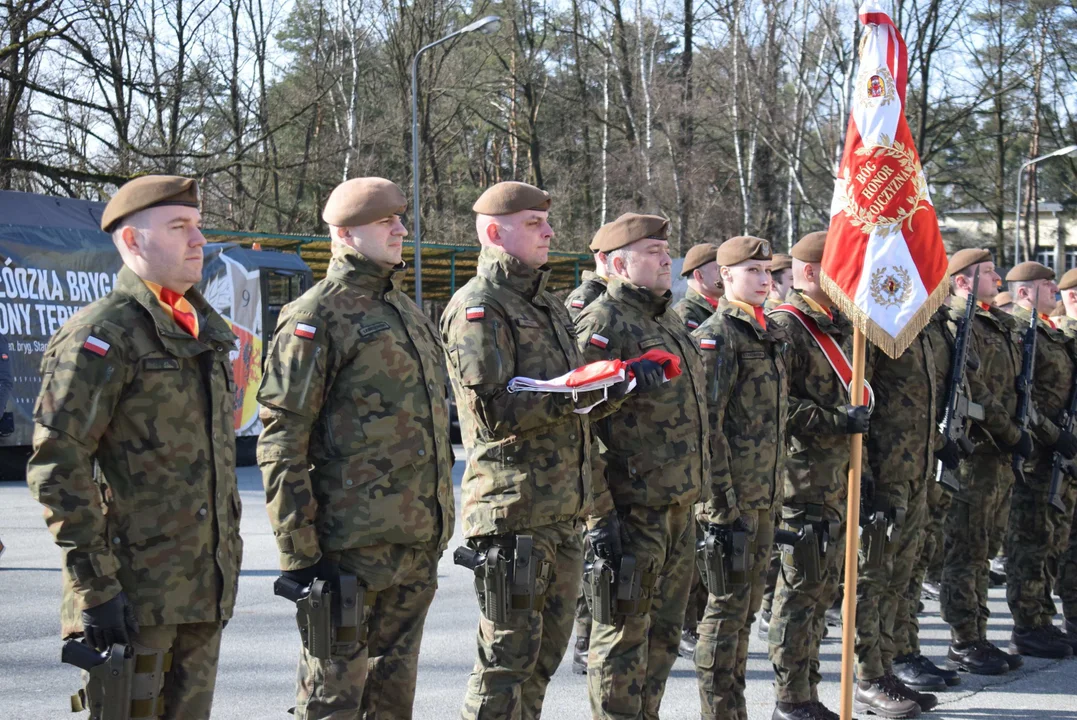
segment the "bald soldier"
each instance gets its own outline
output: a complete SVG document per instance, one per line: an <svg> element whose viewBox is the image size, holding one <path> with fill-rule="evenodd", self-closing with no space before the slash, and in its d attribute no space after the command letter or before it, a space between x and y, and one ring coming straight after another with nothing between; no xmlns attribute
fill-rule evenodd
<svg viewBox="0 0 1077 720"><path fill-rule="evenodd" d="M680 276L687 278L687 290L684 298L677 302L672 309L682 320L689 331L695 330L713 314L724 291L716 259L717 246L710 243L702 243L692 247L685 256Z"/></svg>
<svg viewBox="0 0 1077 720"><path fill-rule="evenodd" d="M969 351L979 359L979 367L969 369L970 400L984 406L984 419L970 426L967 437L975 444L975 452L960 464L957 475L959 487L945 521L943 570L940 600L942 617L950 626L951 641L947 657L947 667L976 674L993 675L1006 672L1021 659L1004 653L987 639L989 548L995 518L1003 495L1008 495L1013 483L1011 457L1015 451L1028 458L1032 453L1032 436L1016 424L1017 393L1016 384L1021 368L1021 352L1017 344L1012 318L993 306L998 292L998 277L989 250L970 248L953 253L947 270L951 280L951 308L956 315L964 316L970 296L975 291L977 306L974 312ZM972 285L978 271L978 284Z"/></svg>
<svg viewBox="0 0 1077 720"><path fill-rule="evenodd" d="M611 563L618 577L617 593L634 599L613 603L606 621L592 605L593 626L588 661L588 683L592 715L596 719L658 718L667 678L676 658L692 575L695 534L692 511L709 465L703 369L700 353L678 316L669 311L671 277L668 250L668 220L659 216L627 213L597 230L594 245L606 256L611 278L606 292L580 314L576 321L577 344L587 362L634 359L653 349L678 355L682 374L668 383L645 383L646 394L634 390L617 410L595 424L595 429L602 442L606 487L597 494L590 516L586 560L590 566L598 557Z"/></svg>
<svg viewBox="0 0 1077 720"><path fill-rule="evenodd" d="M1077 438L1059 426L1060 415L1067 406L1073 386L1075 361L1072 342L1057 328L1047 314L1054 307L1057 288L1052 270L1036 262L1028 261L1015 266L1005 277L1015 302L1013 314L1019 328L1028 326L1033 311L1039 315L1032 397L1039 422L1033 429L1035 449L1024 465L1025 482L1019 478L1014 484L1006 542L1007 568L1007 599L1014 621L1010 644L1011 652L1037 657L1059 658L1072 656L1073 649L1062 632L1053 623L1056 609L1050 595L1057 577L1058 561L1064 549L1063 525L1071 522L1074 510L1071 493L1064 492L1066 510L1062 513L1048 505L1048 490L1054 452L1069 460L1077 456ZM1063 479L1064 486L1074 481Z"/></svg>
<svg viewBox="0 0 1077 720"><path fill-rule="evenodd" d="M546 379L560 376L584 364L566 307L545 288L550 271L546 263L553 232L548 221L550 194L525 183L503 182L490 187L473 205L480 250L477 276L455 293L442 316L441 332L460 416L467 461L462 481L463 529L468 547L457 550L483 560L475 580L481 616L477 635L478 655L467 688L462 715L464 719L538 718L546 689L568 646L582 570L582 542L577 523L586 505L593 503L591 446L588 416L577 412L598 403L603 393L563 394L507 391L508 381L516 376Z"/></svg>
<svg viewBox="0 0 1077 720"><path fill-rule="evenodd" d="M569 294L565 301L570 316L574 321L581 311L601 295L606 289L608 281L608 271L605 255L596 249L593 240L589 248L593 254L595 267L594 271L583 271L581 284Z"/></svg>
<svg viewBox="0 0 1077 720"><path fill-rule="evenodd" d="M837 595L842 569L842 540L849 455L849 435L868 432L871 409L866 403L851 405L848 388L831 363L836 361L849 370L853 325L832 304L821 286L821 263L827 232L809 233L791 248L793 285L785 303L774 308L768 319L788 338L789 412L788 459L782 471L784 503L781 510L782 528L802 535L803 548L781 546L780 567L768 636L770 657L775 671L776 707L773 720L812 720L838 717L819 702L819 652L825 626L825 613Z"/></svg>
<svg viewBox="0 0 1077 720"><path fill-rule="evenodd" d="M101 230L110 234L123 262L114 289L70 318L50 341L42 361L42 387L34 411L35 428L27 478L32 495L45 506L45 519L63 553L62 636L77 637L99 651L129 644L135 658L134 695L123 698L100 698L93 682L72 702L100 717L103 708L117 714L130 708L133 717L210 718L222 630L233 612L241 558L240 503L235 474L235 383L230 355L236 336L194 287L202 275L203 245L197 183L189 178L150 175L128 182L118 190L102 212Z"/></svg>
<svg viewBox="0 0 1077 720"><path fill-rule="evenodd" d="M783 349L785 340L767 319L763 307L771 287L770 242L754 237L736 237L724 242L716 252L726 293L714 315L692 333L705 358L711 444L711 472L707 480L703 502L695 507L701 533L713 536L728 558L731 548L743 538L744 573L728 572L725 590L711 586L705 612L699 624L695 660L703 718L748 720L744 695L749 632L761 601L774 538L774 515L782 500L781 469L785 460L788 378Z"/></svg>
<svg viewBox="0 0 1077 720"><path fill-rule="evenodd" d="M258 457L283 577L304 589L325 580L332 592L364 609L359 623L341 621L330 653L303 644L298 665L295 716L305 720L346 716L410 718L425 616L435 593L437 564L453 529L452 463L443 352L435 326L400 288L405 269L400 250L406 231L399 218L407 203L398 185L381 178L354 178L335 187L321 213L330 230L332 258L325 278L282 310L268 355L258 396L264 428L258 444Z"/></svg>

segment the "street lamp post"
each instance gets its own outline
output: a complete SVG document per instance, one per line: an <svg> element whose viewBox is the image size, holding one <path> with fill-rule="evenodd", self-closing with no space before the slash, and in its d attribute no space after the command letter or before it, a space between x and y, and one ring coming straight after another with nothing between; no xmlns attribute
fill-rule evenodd
<svg viewBox="0 0 1077 720"><path fill-rule="evenodd" d="M496 31L500 21L499 16L486 16L423 47L414 56L411 68L412 100L411 104L412 120L413 211L413 231L415 286L415 302L422 309L421 245L420 240L421 219L420 204L420 177L418 123L418 67L421 56L428 50L459 36L476 31L481 31L485 34L491 34Z"/></svg>
<svg viewBox="0 0 1077 720"><path fill-rule="evenodd" d="M1029 167L1042 161L1050 158L1068 155L1077 153L1077 145L1071 145L1036 158L1031 159L1023 164L1018 172L1016 198L1017 200L1015 214L1016 219L1014 265L1016 266L1020 261L1021 208L1022 204L1021 188L1024 171Z"/></svg>

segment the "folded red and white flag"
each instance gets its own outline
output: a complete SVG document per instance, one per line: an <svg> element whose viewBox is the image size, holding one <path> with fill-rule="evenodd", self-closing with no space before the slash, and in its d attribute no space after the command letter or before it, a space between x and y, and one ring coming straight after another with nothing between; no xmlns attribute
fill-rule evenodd
<svg viewBox="0 0 1077 720"><path fill-rule="evenodd" d="M889 16L869 0L861 6L859 16L866 29L860 45L859 66L844 148L831 209L831 220L822 261L822 285L829 296L871 341L891 357L899 357L926 324L948 294L947 260L927 182L904 112L907 71L907 45Z"/></svg>
<svg viewBox="0 0 1077 720"><path fill-rule="evenodd" d="M642 359L652 360L664 366L665 380L667 382L681 374L680 359L677 355L661 350L649 350L639 357L626 360L607 360L590 363L575 369L561 376L546 380L518 376L511 379L508 384L508 392L530 391L535 392L570 393L575 397L577 393L598 390L606 390L630 377L629 392L635 387L635 380L628 369L629 364ZM585 408L577 408L576 413L585 414L599 403Z"/></svg>

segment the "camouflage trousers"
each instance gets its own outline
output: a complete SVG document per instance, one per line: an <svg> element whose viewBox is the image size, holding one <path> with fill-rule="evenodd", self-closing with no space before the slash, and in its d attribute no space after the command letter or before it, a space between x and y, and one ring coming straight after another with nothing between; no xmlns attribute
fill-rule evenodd
<svg viewBox="0 0 1077 720"><path fill-rule="evenodd" d="M856 637L857 673L862 680L875 680L891 670L895 651L895 627L902 628L907 621L899 618L899 614L908 613L906 597L914 566L918 559L923 529L927 520L927 485L923 478L904 479L894 478L889 482L878 486L875 493L882 493L892 507L905 509L905 521L899 529L897 540L886 543L878 567L866 569L862 552L857 584Z"/></svg>
<svg viewBox="0 0 1077 720"><path fill-rule="evenodd" d="M1077 624L1077 515L1077 483L1070 479L1064 500L1068 508L1074 508L1069 514L1070 522L1065 547L1058 563L1058 579L1056 585L1056 591L1061 600L1064 618Z"/></svg>
<svg viewBox="0 0 1077 720"><path fill-rule="evenodd" d="M418 659L426 616L437 587L437 565L440 553L434 545L420 546L380 545L327 554L339 566L342 573L355 574L367 591L364 623L367 631L367 641L356 643L352 649L324 660L312 657L302 647L298 666L295 717L299 720L358 718L363 717L407 720L412 717Z"/></svg>
<svg viewBox="0 0 1077 720"><path fill-rule="evenodd" d="M150 708L163 702L163 713L158 716L170 720L206 720L210 717L216 681L223 622L207 622L173 625L141 626L139 633L131 639L136 656L146 656L171 654L170 669L152 678L135 675L133 701ZM163 664L154 662L153 667L168 667L169 661L162 657ZM147 710L141 717L159 717L151 710Z"/></svg>
<svg viewBox="0 0 1077 720"><path fill-rule="evenodd" d="M761 612L765 614L772 614L778 578L781 571L782 563L781 555L782 549L776 545L772 553L764 588L763 599L761 605Z"/></svg>
<svg viewBox="0 0 1077 720"><path fill-rule="evenodd" d="M727 588L728 592L722 596L710 595L704 615L698 626L699 639L695 650L695 662L701 702L701 717L705 720L748 720L744 695L749 638L753 622L761 604L774 538L774 519L769 508L744 511L741 516L749 528L746 582Z"/></svg>
<svg viewBox="0 0 1077 720"><path fill-rule="evenodd" d="M1016 627L1033 628L1051 624L1057 611L1050 594L1058 578L1059 562L1066 548L1073 514L1073 492L1062 494L1068 503L1066 512L1061 513L1048 505L1048 488L1052 462L1049 455L1025 466L1026 482L1014 483L1006 545L1007 565L1007 600Z"/></svg>
<svg viewBox="0 0 1077 720"><path fill-rule="evenodd" d="M597 720L657 719L668 676L677 657L682 625L693 575L696 529L690 506L673 506L662 508L632 506L619 510L624 537L623 552L635 556L637 565L644 573L641 596L650 599L650 607L638 614L618 616L614 625L593 623L588 662L588 689L593 718Z"/></svg>
<svg viewBox="0 0 1077 720"><path fill-rule="evenodd" d="M693 561L692 574L692 582L685 613L683 625L683 630L696 636L699 621L706 607L708 592ZM694 558L694 547L692 551Z"/></svg>
<svg viewBox="0 0 1077 720"><path fill-rule="evenodd" d="M575 634L577 638L589 638L591 632L592 618L590 610L584 595L582 583L582 572L580 590L576 601L575 620ZM585 540L586 534L586 529L583 534Z"/></svg>
<svg viewBox="0 0 1077 720"><path fill-rule="evenodd" d="M521 532L532 537L533 551L540 560L535 593L543 598L542 609L513 611L506 622L496 624L481 615L477 636L477 659L469 679L461 717L465 720L528 720L540 716L547 685L563 658L571 637L575 601L579 594L583 561L581 535L575 522L565 521Z"/></svg>
<svg viewBox="0 0 1077 720"><path fill-rule="evenodd" d="M986 639L986 629L989 616L988 603L990 548L1002 489L1009 486L1003 476L1012 474L1008 458L982 445L973 455L961 463L958 473L961 490L954 497L945 525L944 559L940 600L942 618L950 625L951 636L953 643L966 643Z"/></svg>
<svg viewBox="0 0 1077 720"><path fill-rule="evenodd" d="M929 570L941 556L945 521L951 507L953 494L942 485L930 477L926 482L927 512L920 539L916 562L913 567L905 595L903 604L895 617L893 636L895 657L920 654L918 611L923 584Z"/></svg>
<svg viewBox="0 0 1077 720"><path fill-rule="evenodd" d="M821 559L819 580L809 579L793 554L786 547L778 554L780 569L776 586L768 636L769 656L775 672L775 693L777 702L800 703L818 700L817 686L821 680L819 654L826 623L825 615L836 597L843 569L845 505L839 501L823 507L823 519L840 521L839 537L832 538L826 556ZM804 506L788 504L783 509L783 528L797 532L803 527Z"/></svg>
<svg viewBox="0 0 1077 720"><path fill-rule="evenodd" d="M988 549L988 558L992 559L1004 553L1008 531L1013 488L1015 481L1015 477L1011 469L1002 471L999 482L999 491L996 504L993 510L994 518ZM1006 455L1006 467L1010 467L1011 458Z"/></svg>

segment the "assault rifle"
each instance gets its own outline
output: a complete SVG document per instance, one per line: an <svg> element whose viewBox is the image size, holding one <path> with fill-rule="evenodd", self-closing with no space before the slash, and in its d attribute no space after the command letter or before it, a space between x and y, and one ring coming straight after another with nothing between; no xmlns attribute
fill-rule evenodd
<svg viewBox="0 0 1077 720"><path fill-rule="evenodd" d="M1059 451L1055 450L1052 454L1052 470L1048 498L1049 504L1060 512L1067 511L1061 497L1061 487L1064 476L1075 474L1074 462L1066 459ZM1060 430L1072 434L1077 414L1077 372L1075 372L1068 405L1062 412L1059 423Z"/></svg>
<svg viewBox="0 0 1077 720"><path fill-rule="evenodd" d="M971 291L968 296L965 312L957 327L954 354L944 416L939 426L940 431L947 442L951 442L957 445L966 456L973 452L973 446L966 434L967 418L982 420L984 415L982 406L969 400L966 390L966 374L969 349L977 300L977 293L979 274L979 265L977 265L973 278ZM953 470L946 468L941 460L937 462L936 481L955 493L960 489Z"/></svg>
<svg viewBox="0 0 1077 720"><path fill-rule="evenodd" d="M1016 381L1016 386L1018 397L1016 420L1018 426L1022 431L1027 432L1034 413L1031 396L1035 369L1035 358L1038 327L1038 314L1037 309L1039 291L1037 287L1033 300L1028 329L1022 334L1022 359L1021 372ZM1025 477L1023 464L1026 459L1018 451L1013 454L1012 467L1016 479L1021 482L1025 482Z"/></svg>

